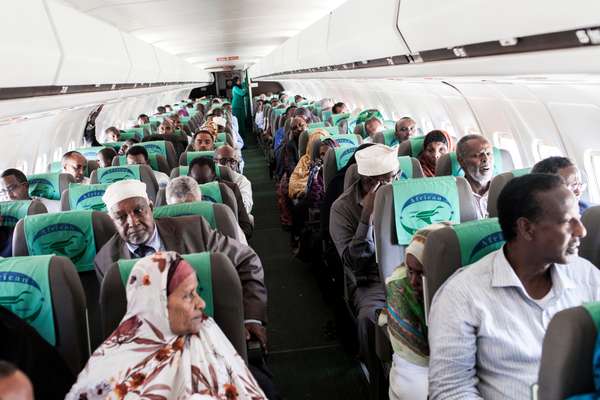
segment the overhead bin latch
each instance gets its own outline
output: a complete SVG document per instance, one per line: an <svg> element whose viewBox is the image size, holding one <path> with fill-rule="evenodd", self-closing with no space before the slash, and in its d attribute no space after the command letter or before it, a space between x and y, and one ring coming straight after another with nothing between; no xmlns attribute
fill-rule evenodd
<svg viewBox="0 0 600 400"><path fill-rule="evenodd" d="M591 29L582 29L575 32L578 39L581 44L600 44L600 29L596 28Z"/></svg>
<svg viewBox="0 0 600 400"><path fill-rule="evenodd" d="M501 46L505 47L516 46L518 42L518 39L516 38L507 38L505 39L500 39L499 42Z"/></svg>

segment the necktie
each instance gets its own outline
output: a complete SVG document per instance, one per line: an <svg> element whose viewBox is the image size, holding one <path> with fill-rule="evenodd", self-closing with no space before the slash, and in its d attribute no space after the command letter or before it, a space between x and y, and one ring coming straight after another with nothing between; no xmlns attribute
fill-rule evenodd
<svg viewBox="0 0 600 400"><path fill-rule="evenodd" d="M142 258L146 256L154 253L155 251L153 248L144 244L142 244L138 246L138 247L134 252L136 258Z"/></svg>

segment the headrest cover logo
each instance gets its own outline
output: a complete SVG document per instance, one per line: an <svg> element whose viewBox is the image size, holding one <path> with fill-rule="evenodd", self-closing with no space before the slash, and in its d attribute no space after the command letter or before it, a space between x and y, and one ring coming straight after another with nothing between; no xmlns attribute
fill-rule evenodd
<svg viewBox="0 0 600 400"><path fill-rule="evenodd" d="M409 198L403 205L401 209L400 221L403 229L407 232L412 235L418 230L435 223L451 220L455 212L447 198L436 193L422 193Z"/></svg>
<svg viewBox="0 0 600 400"><path fill-rule="evenodd" d="M12 310L30 325L40 314L44 305L45 299L38 283L28 275L18 272L6 271L8 272L0 272L0 285L4 286L10 284L18 285L23 287L23 291L16 295L12 295L0 296L0 305Z"/></svg>
<svg viewBox="0 0 600 400"><path fill-rule="evenodd" d="M87 249L88 243L84 232L78 226L68 223L58 223L49 225L38 231L34 236L32 241L34 246L39 246L42 254L55 254L65 256L71 259L76 264L85 254Z"/></svg>
<svg viewBox="0 0 600 400"><path fill-rule="evenodd" d="M498 231L490 234L481 239L473 248L469 256L468 264L474 263L489 253L500 248L502 243L504 242L504 238L502 232Z"/></svg>

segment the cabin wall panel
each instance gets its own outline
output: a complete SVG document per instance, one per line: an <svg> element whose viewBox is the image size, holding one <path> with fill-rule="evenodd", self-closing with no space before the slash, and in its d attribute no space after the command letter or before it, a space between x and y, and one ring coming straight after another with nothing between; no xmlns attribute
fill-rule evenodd
<svg viewBox="0 0 600 400"><path fill-rule="evenodd" d="M2 57L0 57L0 87L42 86L53 82L61 59L61 52L44 4L43 0L22 0L2 3L2 11L0 15L0 35L2 39Z"/></svg>

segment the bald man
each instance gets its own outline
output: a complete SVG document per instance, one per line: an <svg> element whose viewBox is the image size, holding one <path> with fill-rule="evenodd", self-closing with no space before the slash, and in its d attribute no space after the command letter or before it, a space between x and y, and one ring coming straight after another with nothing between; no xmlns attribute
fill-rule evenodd
<svg viewBox="0 0 600 400"><path fill-rule="evenodd" d="M252 188L251 183L245 176L239 173L239 161L235 150L230 145L225 145L220 147L215 151L214 160L217 164L229 167L232 172L232 180L238 187L241 193L244 206L248 214L251 214L253 206Z"/></svg>
<svg viewBox="0 0 600 400"><path fill-rule="evenodd" d="M61 162L62 168L62 173L67 173L74 177L76 183L89 184L90 182L89 178L85 177L85 172L87 168L87 159L80 153L76 151L69 151L63 155Z"/></svg>
<svg viewBox="0 0 600 400"><path fill-rule="evenodd" d="M28 377L11 363L4 361L0 361L0 399L5 400L34 400L33 391L33 387Z"/></svg>

